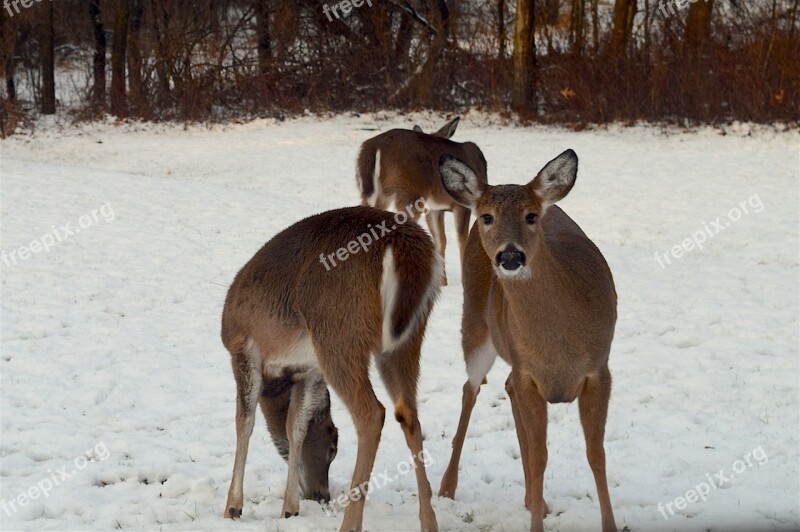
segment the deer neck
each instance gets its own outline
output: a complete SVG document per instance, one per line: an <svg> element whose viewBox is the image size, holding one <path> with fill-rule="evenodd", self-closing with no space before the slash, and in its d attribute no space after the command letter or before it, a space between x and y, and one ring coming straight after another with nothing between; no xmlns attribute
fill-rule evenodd
<svg viewBox="0 0 800 532"><path fill-rule="evenodd" d="M527 325L538 315L546 315L558 310L553 308L563 302L564 290L567 277L558 261L549 250L542 231L539 227L535 246L531 255L529 264L531 275L527 280L512 281L508 280L501 281L510 325L518 325L521 330L531 330Z"/></svg>

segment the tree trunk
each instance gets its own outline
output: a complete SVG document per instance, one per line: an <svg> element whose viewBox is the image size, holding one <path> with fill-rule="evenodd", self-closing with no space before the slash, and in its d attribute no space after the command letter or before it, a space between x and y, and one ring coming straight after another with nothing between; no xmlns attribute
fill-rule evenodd
<svg viewBox="0 0 800 532"><path fill-rule="evenodd" d="M142 75L142 59L141 52L139 48L139 37L142 25L144 10L143 0L130 0L130 31L127 41L127 56L128 70L129 100L135 112L141 111L144 103L143 96L144 89Z"/></svg>
<svg viewBox="0 0 800 532"><path fill-rule="evenodd" d="M497 0L497 13L498 35L499 57L501 59L505 58L506 54L506 35L505 26L506 4L505 0Z"/></svg>
<svg viewBox="0 0 800 532"><path fill-rule="evenodd" d="M512 103L514 108L519 111L530 110L534 108L536 72L535 37L534 29L535 23L535 0L518 0L516 13L513 56L513 86Z"/></svg>
<svg viewBox="0 0 800 532"><path fill-rule="evenodd" d="M429 10L429 21L436 31L429 46L425 60L415 77L411 79L391 97L390 101L403 105L431 108L434 98L434 76L447 41L450 14L446 0L437 0L434 7Z"/></svg>
<svg viewBox="0 0 800 532"><path fill-rule="evenodd" d="M6 59L5 66L5 78L6 92L8 100L12 102L16 100L15 68L15 63L12 54Z"/></svg>
<svg viewBox="0 0 800 532"><path fill-rule="evenodd" d="M389 11L384 9L360 9L356 11L364 25L365 30L367 34L373 36L376 44L369 52L367 57L372 57L371 61L380 65L389 65L394 55L394 46L392 29L393 25L392 17ZM393 91L393 76L390 68L382 68L382 74L384 81L384 89L386 94L391 94ZM376 77L375 82L379 81Z"/></svg>
<svg viewBox="0 0 800 532"><path fill-rule="evenodd" d="M644 39L644 55L647 62L651 61L650 49L652 24L653 19L650 8L650 0L644 0L644 21L643 25Z"/></svg>
<svg viewBox="0 0 800 532"><path fill-rule="evenodd" d="M437 7L431 10L434 21L437 29L437 33L434 37L420 75L416 81L416 86L415 91L417 99L416 103L420 106L428 108L432 106L434 93L434 75L447 41L447 33L449 22L449 9L445 0L436 0Z"/></svg>
<svg viewBox="0 0 800 532"><path fill-rule="evenodd" d="M632 29L633 19L637 10L637 0L616 0L614 6L613 26L609 51L609 55L614 59L621 57L625 53Z"/></svg>
<svg viewBox="0 0 800 532"><path fill-rule="evenodd" d="M593 51L595 55L598 53L599 47L599 19L598 0L591 0L592 22L592 35Z"/></svg>
<svg viewBox="0 0 800 532"><path fill-rule="evenodd" d="M711 15L713 7L714 0L700 1L692 3L689 7L687 17L685 39L687 44L690 48L695 49L705 44L709 36Z"/></svg>
<svg viewBox="0 0 800 532"><path fill-rule="evenodd" d="M115 16L113 41L112 50L112 72L111 95L111 110L113 114L120 118L124 118L127 113L126 88L126 52L128 25L128 4L127 0L117 0L117 4Z"/></svg>
<svg viewBox="0 0 800 532"><path fill-rule="evenodd" d="M95 104L101 106L105 107L106 85L106 55L107 45L100 4L100 0L91 0L89 6L89 14L91 19L94 37L95 48L93 58L93 86L92 97Z"/></svg>
<svg viewBox="0 0 800 532"><path fill-rule="evenodd" d="M42 99L42 114L55 114L56 110L54 68L54 8L52 2L48 2L43 5L44 15L44 20L42 26L41 51Z"/></svg>
<svg viewBox="0 0 800 532"><path fill-rule="evenodd" d="M400 20L400 24L394 48L394 66L399 67L408 63L409 57L409 51L413 36L414 22L411 16L404 11L399 11Z"/></svg>
<svg viewBox="0 0 800 532"><path fill-rule="evenodd" d="M571 22L573 53L578 56L581 56L584 48L584 33L585 11L584 7L585 0L572 0Z"/></svg>
<svg viewBox="0 0 800 532"><path fill-rule="evenodd" d="M545 12L545 17L544 32L547 44L548 55L555 54L555 49L553 43L552 32L552 28L556 26L559 21L560 7L559 0L545 0L545 4L544 8Z"/></svg>
<svg viewBox="0 0 800 532"><path fill-rule="evenodd" d="M3 75L5 79L6 95L7 99L11 102L16 101L15 66L15 62L14 58L16 46L16 33L13 28L10 19L6 15L5 10L0 10L0 59L2 66Z"/></svg>
<svg viewBox="0 0 800 532"><path fill-rule="evenodd" d="M555 26L558 24L560 15L560 0L545 0L546 24L550 26Z"/></svg>
<svg viewBox="0 0 800 532"><path fill-rule="evenodd" d="M171 93L171 88L172 76L170 67L173 54L169 44L169 33L171 25L169 12L165 8L165 3L161 0L150 0L150 12L152 15L152 28L154 35L154 65L157 79L156 88L154 96L156 100L166 101Z"/></svg>
<svg viewBox="0 0 800 532"><path fill-rule="evenodd" d="M269 11L268 0L255 0L255 4L257 40L257 45L259 72L263 77L268 73L272 57L272 47L269 29Z"/></svg>

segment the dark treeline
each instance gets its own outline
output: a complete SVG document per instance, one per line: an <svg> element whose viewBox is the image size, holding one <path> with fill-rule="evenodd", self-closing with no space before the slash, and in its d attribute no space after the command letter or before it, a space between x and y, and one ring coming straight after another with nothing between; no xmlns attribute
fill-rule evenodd
<svg viewBox="0 0 800 532"><path fill-rule="evenodd" d="M84 119L106 114L148 120L219 120L255 116L283 116L301 112L431 109L453 112L467 108L516 113L524 120L578 124L639 120L684 123L720 123L734 120L796 122L800 116L800 40L798 33L799 0L338 0L6 0L0 13L0 68L3 77L1 119L4 134L34 112L49 114L63 108ZM61 82L67 72L72 83Z"/></svg>

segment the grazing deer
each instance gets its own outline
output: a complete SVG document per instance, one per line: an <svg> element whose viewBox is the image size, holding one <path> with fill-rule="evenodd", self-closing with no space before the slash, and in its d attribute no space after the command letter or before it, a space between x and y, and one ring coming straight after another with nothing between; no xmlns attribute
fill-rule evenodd
<svg viewBox="0 0 800 532"><path fill-rule="evenodd" d="M555 203L567 195L577 178L578 157L569 149L548 163L528 185L488 186L468 164L446 155L439 163L444 186L459 203L476 211L477 220L470 231L463 267L464 307L462 321L462 345L469 377L463 388L462 410L450 460L438 495L453 498L456 488L460 456L470 418L479 390L497 355L511 365L511 373L505 385L511 400L524 470L526 493L525 502L531 513L531 531L543 531L543 519L548 510L543 497L543 481L546 464L547 403L571 402L578 397L580 417L585 437L587 457L595 479L604 531L616 530L606 479L604 435L611 384L608 359L616 321L616 294L610 269L599 250L575 223Z"/></svg>
<svg viewBox="0 0 800 532"><path fill-rule="evenodd" d="M240 517L243 503L242 485L249 440L253 429L254 411L266 377L281 374L286 366L306 370L297 418L308 416L306 405L316 404L315 384L320 377L339 395L351 413L358 437L358 450L351 491L368 487L386 411L375 395L369 379L369 369L373 358L394 405L394 416L400 424L416 464L421 527L424 531L437 531L437 522L431 503L432 491L425 472L421 426L418 420L416 394L421 345L429 314L438 295L443 266L428 235L416 224L395 225L392 213L367 207L355 207L326 212L298 222L268 241L237 275L227 295L222 318L222 340L231 355L237 390L236 432L237 441L232 480L226 505L225 517ZM365 497L355 497L345 509L341 531L361 531ZM288 432L290 472L294 469L291 462L299 454L304 434L299 430ZM380 237L359 252L354 238L372 228L383 228ZM323 265L326 252L350 249L350 258L331 269ZM281 515L288 517L299 513L297 497L285 499Z"/></svg>
<svg viewBox="0 0 800 532"><path fill-rule="evenodd" d="M441 258L445 258L446 238L444 227L444 212L451 210L454 214L462 262L469 229L471 211L455 202L442 186L438 166L440 157L445 154L459 158L475 169L482 183L486 184L486 160L477 145L471 142L459 143L449 140L455 132L460 118L456 118L433 134L425 134L419 126L414 126L413 131L402 129L392 129L362 143L357 163L357 177L363 205L399 212L419 198L424 198L431 211L424 216ZM442 284L447 285L446 273L442 279Z"/></svg>
<svg viewBox="0 0 800 532"><path fill-rule="evenodd" d="M259 401L271 438L279 453L285 461L291 462L289 434L298 431L305 431L300 454L294 471L290 470L285 499L298 496L295 487L299 484L299 492L307 499L315 500L322 503L330 501L329 480L329 467L336 455L338 443L338 432L332 420L330 409L330 398L326 384L322 379L315 379L310 390L310 397L317 399L316 404L311 404L307 413L299 415L306 392L307 380L303 374L287 367L279 377L266 379ZM306 421L305 428L296 426L301 419Z"/></svg>

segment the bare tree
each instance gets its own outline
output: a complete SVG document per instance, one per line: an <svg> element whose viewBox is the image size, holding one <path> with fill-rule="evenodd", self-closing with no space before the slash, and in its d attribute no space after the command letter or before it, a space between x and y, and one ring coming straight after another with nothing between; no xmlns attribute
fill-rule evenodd
<svg viewBox="0 0 800 532"><path fill-rule="evenodd" d="M42 110L42 114L55 114L56 110L55 88L54 39L55 41L54 12L54 7L52 2L47 2L42 6L43 12L43 20L41 26L40 52L41 56L42 92L41 98Z"/></svg>
<svg viewBox="0 0 800 532"><path fill-rule="evenodd" d="M546 39L548 54L554 54L555 52L553 41L551 28L555 27L558 23L560 11L560 0L545 0L544 11L544 34Z"/></svg>
<svg viewBox="0 0 800 532"><path fill-rule="evenodd" d="M5 10L0 10L0 68L2 68L4 79L5 77L6 95L7 99L12 102L16 100L16 87L14 75L15 67L15 62L14 57L16 41L16 34L10 20L6 15Z"/></svg>
<svg viewBox="0 0 800 532"><path fill-rule="evenodd" d="M505 58L506 52L506 34L505 27L506 5L506 0L497 0L497 33L499 53L498 54L500 59Z"/></svg>
<svg viewBox="0 0 800 532"><path fill-rule="evenodd" d="M435 72L445 48L447 41L450 18L450 13L446 0L435 0L429 10L430 23L423 18L414 10L412 15L426 25L430 33L433 33L424 63L418 70L417 74L392 95L391 100L398 103L407 103L411 102L422 107L432 107L433 101L435 84L434 79Z"/></svg>
<svg viewBox="0 0 800 532"><path fill-rule="evenodd" d="M644 0L644 12L643 31L644 35L643 44L645 57L650 58L650 48L653 18L650 7L650 0Z"/></svg>
<svg viewBox="0 0 800 532"><path fill-rule="evenodd" d="M260 75L264 76L268 71L272 56L272 47L269 29L269 11L268 0L255 0L256 28L257 50L259 69Z"/></svg>
<svg viewBox="0 0 800 532"><path fill-rule="evenodd" d="M632 31L634 17L637 11L637 0L615 0L614 9L613 25L609 50L610 56L615 59L618 58L624 54Z"/></svg>
<svg viewBox="0 0 800 532"><path fill-rule="evenodd" d="M436 7L431 9L430 12L437 28L437 32L434 36L429 50L428 55L422 68L422 74L417 78L416 89L417 99L418 103L424 107L429 107L433 105L434 76L438 63L446 45L450 15L448 6L445 0L435 0Z"/></svg>
<svg viewBox="0 0 800 532"><path fill-rule="evenodd" d="M400 24L397 34L394 50L394 59L393 63L396 68L401 70L409 60L409 49L412 42L414 26L414 20L410 14L404 10L399 10Z"/></svg>
<svg viewBox="0 0 800 532"><path fill-rule="evenodd" d="M100 0L91 0L89 4L89 11L94 37L93 74L93 84L92 97L95 104L105 106L106 86L106 39L101 10Z"/></svg>
<svg viewBox="0 0 800 532"><path fill-rule="evenodd" d="M129 8L130 10L130 30L128 35L127 44L128 81L129 91L129 99L133 107L137 109L141 108L143 101L143 97L144 85L142 77L142 56L139 44L139 39L143 21L144 11L143 0L130 0Z"/></svg>
<svg viewBox="0 0 800 532"><path fill-rule="evenodd" d="M709 35L711 14L713 8L714 0L708 0L695 2L690 5L687 16L685 38L686 42L690 48L696 48L704 44L707 40Z"/></svg>
<svg viewBox="0 0 800 532"><path fill-rule="evenodd" d="M585 40L585 0L572 0L571 19L572 50L574 54L580 56L583 52Z"/></svg>
<svg viewBox="0 0 800 532"><path fill-rule="evenodd" d="M535 95L536 67L535 44L535 0L518 0L516 14L513 57L513 85L512 104L516 110L529 110L533 108Z"/></svg>
<svg viewBox="0 0 800 532"><path fill-rule="evenodd" d="M112 59L111 112L118 117L124 117L127 113L126 82L126 55L128 24L128 0L117 0L115 16L113 41L112 50Z"/></svg>

